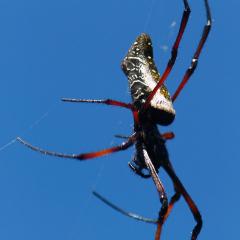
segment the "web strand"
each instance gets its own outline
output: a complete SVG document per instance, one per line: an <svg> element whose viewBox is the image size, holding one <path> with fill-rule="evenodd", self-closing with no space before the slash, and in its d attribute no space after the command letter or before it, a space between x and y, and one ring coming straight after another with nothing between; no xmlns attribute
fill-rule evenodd
<svg viewBox="0 0 240 240"><path fill-rule="evenodd" d="M146 32L148 27L151 20L151 19L153 12L154 7L156 0L152 0L150 6L147 16L145 22L143 30L144 28L144 32Z"/></svg>
<svg viewBox="0 0 240 240"><path fill-rule="evenodd" d="M49 110L42 114L38 119L34 121L21 133L20 134L16 134L16 137L12 138L9 142L6 143L1 146L0 147L0 152L5 150L5 149L9 147L15 143L17 139L17 136L21 136L26 134L27 133L31 131L42 122L45 118L49 116L49 115L53 110L54 109L56 108L57 104L61 103L59 102L61 101L54 103L49 109Z"/></svg>

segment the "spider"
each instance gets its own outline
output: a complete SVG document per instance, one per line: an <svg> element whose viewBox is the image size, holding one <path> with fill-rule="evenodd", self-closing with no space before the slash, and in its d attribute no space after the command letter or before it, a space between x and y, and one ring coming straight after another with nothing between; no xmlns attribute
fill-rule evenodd
<svg viewBox="0 0 240 240"><path fill-rule="evenodd" d="M197 239L202 227L202 217L196 205L177 176L170 161L167 149L165 144L166 140L174 138L174 134L171 132L161 134L157 125L170 125L173 121L175 117L175 111L173 107L174 102L197 67L198 60L211 28L212 22L210 8L207 0L204 0L207 20L203 30L201 38L192 59L189 67L184 74L183 78L173 96L170 95L164 83L172 69L176 60L180 43L188 21L189 17L191 11L187 0L183 0L184 9L178 34L172 48L171 56L165 69L161 77L154 63L152 43L149 35L143 33L139 35L129 50L121 65L124 72L128 78L129 86L133 103L126 103L110 99L99 100L91 99L81 99L63 98L62 100L66 102L89 103L103 104L125 108L130 110L133 114L134 124L133 134L130 136L117 136L126 140L123 143L117 146L94 152L79 154L66 154L45 150L35 146L18 137L18 141L31 149L45 154L63 158L69 158L79 160L86 160L125 150L135 144L135 154L129 166L135 173L143 178L152 178L157 190L161 204L157 219L149 219L136 214L125 211L110 202L99 194L94 192L95 196L116 210L130 217L143 221L157 224L157 229L155 235L155 240L159 240L161 235L162 227L170 213L175 203L183 196L192 213L196 223L191 234L191 240ZM169 202L162 183L158 176L159 168L163 168L172 180L175 193L171 198Z"/></svg>

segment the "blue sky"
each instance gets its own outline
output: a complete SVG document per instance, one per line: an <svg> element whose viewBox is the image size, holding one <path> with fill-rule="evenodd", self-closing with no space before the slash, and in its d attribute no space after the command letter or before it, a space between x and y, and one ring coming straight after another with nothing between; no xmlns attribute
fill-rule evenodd
<svg viewBox="0 0 240 240"><path fill-rule="evenodd" d="M79 153L101 149L119 143L120 139L114 138L114 134L130 134L132 130L132 116L127 110L95 105L62 103L59 99L63 97L96 98L110 98L130 102L127 80L120 68L120 63L132 43L141 32L146 32L151 35L154 47L155 59L161 73L170 55L170 49L177 32L183 8L182 2L175 0L132 0L110 1L50 0L34 1L0 0L0 66L1 92L0 96L1 122L0 146L4 146L19 135L36 145L51 150L70 153ZM142 223L127 218L107 207L92 196L91 191L95 189L123 208L151 217L156 217L160 206L152 180L144 180L133 174L127 165L133 154L133 148L124 152L85 162L80 162L45 156L31 151L18 143L14 143L0 149L0 238L5 240L22 239L26 240L51 239L65 240L86 239L153 239L155 226ZM174 131L176 135L175 139L167 143L171 159L177 173L199 207L203 216L204 226L199 239L235 239L238 234L240 208L237 205L240 200L239 185L239 159L240 115L238 94L240 88L238 68L238 56L240 37L240 30L237 24L240 4L237 0L223 1L210 1L214 21L212 31L201 56L197 70L175 104L177 114L175 122L171 126L162 128L161 131ZM200 37L205 20L205 15L203 1L189 1L193 11L180 48L177 63L167 82L170 92L174 92L190 62L193 52ZM162 239L189 239L192 228L195 222L182 198L174 209L165 226ZM172 184L164 172L160 171L160 176L170 197L172 191Z"/></svg>

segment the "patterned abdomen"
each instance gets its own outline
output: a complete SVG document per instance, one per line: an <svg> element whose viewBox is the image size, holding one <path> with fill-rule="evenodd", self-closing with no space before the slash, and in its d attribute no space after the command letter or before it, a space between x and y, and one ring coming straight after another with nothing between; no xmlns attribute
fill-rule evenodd
<svg viewBox="0 0 240 240"><path fill-rule="evenodd" d="M154 62L153 57L153 52L152 45L150 37L146 34L142 33L136 40L129 50L127 55L124 59L122 63L122 68L125 74L127 75L133 103L138 110L140 110L145 102L147 97L152 91L156 85L160 78L160 76ZM154 96L150 103L150 107L147 111L151 114L151 118L157 123L162 125L166 125L170 124L173 120L175 116L175 111L173 107L170 95L166 87L163 84Z"/></svg>

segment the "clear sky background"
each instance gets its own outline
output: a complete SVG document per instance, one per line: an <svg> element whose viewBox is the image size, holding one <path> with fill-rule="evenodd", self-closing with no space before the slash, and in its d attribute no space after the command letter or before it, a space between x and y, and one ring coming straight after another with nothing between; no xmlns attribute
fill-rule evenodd
<svg viewBox="0 0 240 240"><path fill-rule="evenodd" d="M60 97L97 98L110 98L130 102L127 79L121 70L120 63L132 43L141 32L146 32L151 35L154 47L155 59L161 73L170 55L171 46L177 33L183 9L183 3L179 0L123 0L119 1L107 0L43 0L39 1L25 0L0 0L0 109L1 113L0 146L4 146L19 135L34 144L46 149L69 153L79 153L97 150L120 143L121 139L114 138L114 134L130 134L132 130L132 116L127 110L104 106L64 103L60 101ZM0 239L7 240L40 240L119 239L153 239L156 227L129 219L114 211L92 196L92 190L97 190L112 201L125 209L150 217L156 217L160 206L156 191L151 180L142 179L131 172L127 164L131 159L134 149L85 162L74 161L45 156L32 151L17 143L13 143L0 149ZM200 209L204 220L204 226L198 239L237 239L239 235L240 194L239 189L239 174L240 164L239 151L240 123L239 92L240 87L238 59L240 38L239 17L240 2L238 0L216 1L210 0L213 19L212 31L201 56L197 70L175 104L177 115L174 123L168 127L160 127L161 131L174 131L176 135L175 139L167 143L171 159L177 173ZM174 92L190 62L194 50L199 40L205 20L203 0L191 1L192 14L181 45L176 65L167 82L170 92ZM181 199L174 209L164 228L162 239L190 239L190 233L195 223L183 199ZM169 197L173 192L171 182L164 172L159 171Z"/></svg>

